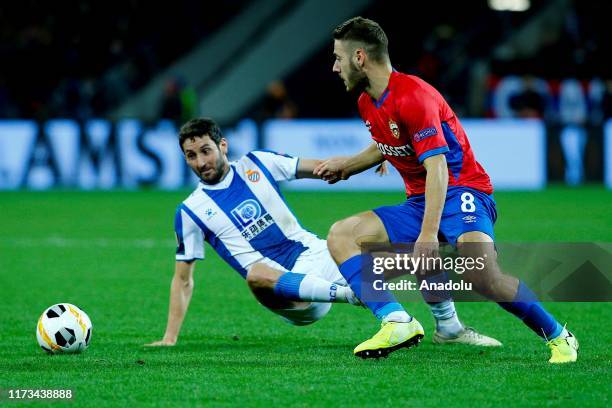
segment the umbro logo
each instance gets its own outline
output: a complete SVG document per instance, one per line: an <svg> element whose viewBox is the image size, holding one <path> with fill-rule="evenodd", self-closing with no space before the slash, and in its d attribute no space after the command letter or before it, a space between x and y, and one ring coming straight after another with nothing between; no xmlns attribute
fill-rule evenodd
<svg viewBox="0 0 612 408"><path fill-rule="evenodd" d="M465 223L472 223L476 222L477 217L472 215L467 215L462 218L463 219Z"/></svg>

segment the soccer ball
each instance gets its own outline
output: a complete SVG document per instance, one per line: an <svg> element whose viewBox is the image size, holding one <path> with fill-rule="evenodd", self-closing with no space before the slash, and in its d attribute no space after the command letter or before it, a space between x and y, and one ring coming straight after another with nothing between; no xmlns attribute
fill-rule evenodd
<svg viewBox="0 0 612 408"><path fill-rule="evenodd" d="M91 340L92 330L92 324L87 314L74 305L67 303L61 303L52 306L45 310L38 321L36 329L36 334L38 342L42 349L49 353L77 353L83 351L88 347Z"/></svg>

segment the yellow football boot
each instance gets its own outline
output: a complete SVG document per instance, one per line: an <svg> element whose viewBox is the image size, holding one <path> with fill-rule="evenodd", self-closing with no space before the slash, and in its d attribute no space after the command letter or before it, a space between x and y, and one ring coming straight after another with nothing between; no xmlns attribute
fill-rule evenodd
<svg viewBox="0 0 612 408"><path fill-rule="evenodd" d="M354 350L355 355L364 359L371 358L387 357L388 354L403 347L407 348L418 345L424 335L424 330L420 323L414 318L409 323L392 322L383 322L380 329L373 337L358 345Z"/></svg>
<svg viewBox="0 0 612 408"><path fill-rule="evenodd" d="M577 359L579 344L575 336L570 331L567 336L560 336L547 342L547 346L551 349L551 357L549 360L550 363L557 364L575 362Z"/></svg>

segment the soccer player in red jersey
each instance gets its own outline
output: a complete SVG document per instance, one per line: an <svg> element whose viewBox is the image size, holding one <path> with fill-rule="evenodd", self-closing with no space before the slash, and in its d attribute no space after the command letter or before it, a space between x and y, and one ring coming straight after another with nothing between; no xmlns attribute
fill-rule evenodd
<svg viewBox="0 0 612 408"><path fill-rule="evenodd" d="M357 295L361 297L362 244L377 242L414 242L415 256L436 257L439 246L438 236L456 246L462 256L486 257L485 269L466 272L462 277L471 283L474 289L520 319L537 334L545 339L551 350L550 363L576 362L578 346L576 338L555 320L543 307L530 289L516 278L503 274L496 262L493 226L497 216L492 186L488 175L476 160L465 132L455 114L437 90L417 77L393 71L389 57L387 36L376 22L357 16L339 25L334 32L334 71L343 81L347 90L361 92L358 102L360 114L375 141L363 151L348 158L335 158L325 161L315 169L315 173L333 183L388 160L397 169L403 178L408 199L400 205L383 207L355 215L334 224L329 232L328 247L342 274ZM382 322L382 328L376 335L357 346L354 353L363 358L385 356L396 349L416 345L424 335L423 328L416 319L410 316L389 291L382 291L375 300L361 299ZM434 340L445 341L444 335L436 332Z"/></svg>

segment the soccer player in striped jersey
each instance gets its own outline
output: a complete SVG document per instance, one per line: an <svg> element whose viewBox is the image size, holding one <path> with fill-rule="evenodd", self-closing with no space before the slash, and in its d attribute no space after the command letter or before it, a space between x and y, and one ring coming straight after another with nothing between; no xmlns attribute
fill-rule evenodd
<svg viewBox="0 0 612 408"><path fill-rule="evenodd" d="M268 151L254 151L231 163L227 160L228 145L216 123L210 119L193 119L180 129L179 142L188 164L201 180L196 189L177 209L175 219L177 242L175 274L172 280L167 328L162 340L149 344L154 346L175 345L192 295L195 261L204 258L204 241L208 242L217 253L244 278L257 300L286 321L295 325L308 325L323 317L335 302L362 305L339 271L328 251L326 242L303 228L286 203L278 186L278 182L304 177L319 178L312 173L321 161L297 158ZM462 330L452 302L448 301L446 315L439 318L450 330ZM465 338L464 343L475 345L500 345L496 340L474 332L471 337Z"/></svg>
<svg viewBox="0 0 612 408"><path fill-rule="evenodd" d="M457 247L462 256L484 256L487 260L485 269L466 272L463 278L473 284L474 289L517 317L533 331L544 339L551 351L550 363L576 362L578 347L577 339L544 308L530 289L516 278L502 273L496 261L493 226L497 217L492 185L486 172L476 160L465 132L459 120L440 93L420 78L393 70L388 53L388 38L377 22L356 16L340 25L334 31L334 71L343 81L347 90L359 93L358 105L360 114L374 141L367 149L348 158L338 158L326 161L314 171L333 183L387 160L398 170L404 181L407 200L399 205L382 207L353 216L333 224L328 237L329 249L350 286L359 294L361 263L360 246L365 242L415 243L414 250L417 256L437 257L439 236ZM353 353L362 357L376 357L413 344L424 335L423 328L394 298L390 292L385 292L377 302L363 301L384 324L376 335L357 346Z"/></svg>

